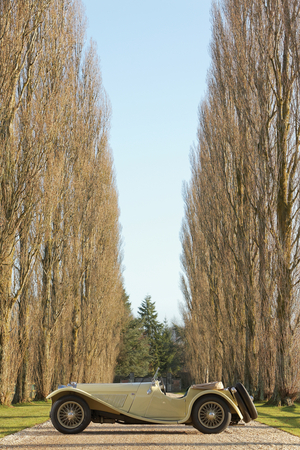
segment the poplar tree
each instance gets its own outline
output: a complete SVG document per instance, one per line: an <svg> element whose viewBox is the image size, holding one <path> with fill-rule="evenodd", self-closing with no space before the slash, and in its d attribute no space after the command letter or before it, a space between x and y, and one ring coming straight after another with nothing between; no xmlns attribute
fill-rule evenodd
<svg viewBox="0 0 300 450"><path fill-rule="evenodd" d="M124 311L122 299L122 266L118 200L112 153L109 145L110 103L103 87L95 43L85 43L85 18L80 0L24 0L16 2L1 2L0 9L0 278L0 403L9 404L15 389L14 401L26 401L29 397L29 386L35 385L38 398L43 398L60 383L68 383L70 379L80 381L112 381L119 347Z"/></svg>
<svg viewBox="0 0 300 450"><path fill-rule="evenodd" d="M292 376L299 362L293 352L299 321L299 310L297 297L299 278L299 177L299 123L298 116L299 94L299 9L296 1L277 0L265 2L224 0L213 4L212 15L211 69L209 73L207 94L199 109L198 142L191 155L192 178L184 193L186 209L182 233L182 264L184 272L182 286L186 304L185 319L192 371L196 379L217 375L231 384L238 379L242 380L249 390L261 398L272 393L274 401L285 401L295 395L300 380ZM196 356L201 340L205 345Z"/></svg>

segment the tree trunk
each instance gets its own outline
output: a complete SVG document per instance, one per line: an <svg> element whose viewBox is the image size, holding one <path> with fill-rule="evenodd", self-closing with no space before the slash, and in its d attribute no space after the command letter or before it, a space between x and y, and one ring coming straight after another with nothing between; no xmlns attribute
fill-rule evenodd
<svg viewBox="0 0 300 450"><path fill-rule="evenodd" d="M0 404L10 404L11 388L15 381L11 379L12 365L13 365L12 358L12 354L16 349L11 348L11 336L10 336L12 308L14 300L11 293L12 287L12 283L13 251L13 244L7 247L11 251L5 250L9 255L5 260L4 264L0 265L0 304L1 308L0 325Z"/></svg>
<svg viewBox="0 0 300 450"><path fill-rule="evenodd" d="M277 161L278 165L277 202L278 250L278 272L277 276L278 282L277 286L278 290L277 301L277 343L276 366L275 388L272 400L276 404L280 398L281 403L286 402L286 398L292 394L292 369L291 348L292 344L291 321L292 285L290 265L291 261L292 217L292 191L294 187L292 176L293 172L288 169L288 134L290 126L290 111L291 91L292 85L289 74L289 34L285 33L282 61L282 69L277 71L277 90L278 94L277 105Z"/></svg>
<svg viewBox="0 0 300 450"><path fill-rule="evenodd" d="M0 330L0 403L5 405L9 405L11 401L12 380L10 378L10 371L9 369L12 363L11 361L12 351L10 343L10 317L6 317L2 317L2 322Z"/></svg>
<svg viewBox="0 0 300 450"><path fill-rule="evenodd" d="M44 257L42 261L43 269L43 278L41 307L42 309L41 329L39 347L39 367L37 379L37 397L44 400L51 390L51 383L53 368L53 361L51 361L51 347L52 349L51 340L52 321L51 310L51 289L52 267L52 240L49 238L45 245L44 253Z"/></svg>

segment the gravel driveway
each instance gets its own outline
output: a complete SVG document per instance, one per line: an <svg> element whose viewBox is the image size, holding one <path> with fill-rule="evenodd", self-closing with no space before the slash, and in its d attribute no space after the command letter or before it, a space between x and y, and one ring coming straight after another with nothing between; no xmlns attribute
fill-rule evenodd
<svg viewBox="0 0 300 450"><path fill-rule="evenodd" d="M280 450L300 450L300 438L256 422L227 428L223 433L216 435L204 435L193 428L182 425L172 426L141 425L97 424L92 423L85 431L77 435L64 435L55 430L49 420L45 423L4 438L0 440L0 449L28 449L39 450L56 449L93 450L97 449L109 450L113 447L120 450L151 450L155 449L164 450L219 450L242 450L246 449L265 450L273 449Z"/></svg>

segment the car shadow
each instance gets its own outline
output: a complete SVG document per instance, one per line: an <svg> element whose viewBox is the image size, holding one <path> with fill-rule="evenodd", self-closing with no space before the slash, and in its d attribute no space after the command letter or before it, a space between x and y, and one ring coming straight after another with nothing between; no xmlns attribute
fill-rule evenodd
<svg viewBox="0 0 300 450"><path fill-rule="evenodd" d="M27 443L23 445L21 444L15 445L11 444L5 445L0 445L0 450L9 449L49 449L62 449L61 444L38 444L30 444L29 448ZM179 447L182 448L184 444L180 443L161 442L159 443L146 443L126 442L126 447L140 448L147 447L160 447L164 448L168 447L173 448ZM222 443L218 442L189 442L188 447L195 447L224 448L230 450L232 449L232 442L226 442ZM269 449L270 443L268 442L235 442L234 447L238 449L244 449L249 446L263 446L264 449ZM85 443L81 442L77 443L63 444L64 449L80 448L81 450L84 447L88 449L93 448L99 448L99 443ZM119 447L120 449L124 448L124 442L120 442L118 443L108 443L102 444L104 448L111 447ZM276 442L271 445L278 449L287 448L285 443L281 442ZM289 447L290 448L300 447L300 444L291 443Z"/></svg>
<svg viewBox="0 0 300 450"><path fill-rule="evenodd" d="M197 435L201 433L200 432L191 430L192 431L185 430L179 431L155 430L116 430L118 431L108 430L102 431L98 429L96 430L86 430L83 432L84 434L95 435L182 435L189 434L189 435L193 434Z"/></svg>

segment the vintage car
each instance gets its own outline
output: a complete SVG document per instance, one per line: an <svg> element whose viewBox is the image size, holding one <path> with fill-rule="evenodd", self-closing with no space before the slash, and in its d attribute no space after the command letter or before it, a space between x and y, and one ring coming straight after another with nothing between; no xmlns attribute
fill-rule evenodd
<svg viewBox="0 0 300 450"><path fill-rule="evenodd" d="M72 383L67 386L60 386L46 398L52 399L52 405L50 416L52 423L56 429L62 433L73 434L83 431L91 422L102 423L141 424L180 424L191 425L203 433L219 433L226 429L229 424L236 424L243 419L246 423L257 418L257 412L252 400L244 386L240 382L234 387L224 389L223 382L216 382L192 385L183 396L167 394L162 379L157 380L157 371L152 381L135 383L88 384Z"/></svg>

